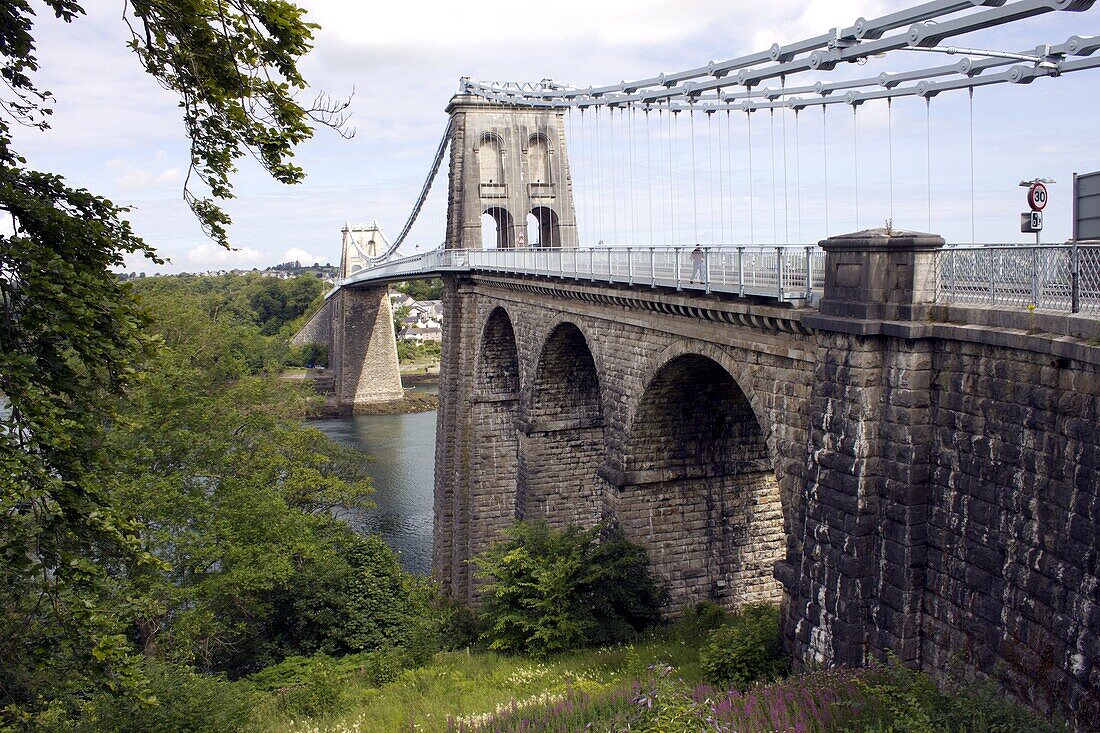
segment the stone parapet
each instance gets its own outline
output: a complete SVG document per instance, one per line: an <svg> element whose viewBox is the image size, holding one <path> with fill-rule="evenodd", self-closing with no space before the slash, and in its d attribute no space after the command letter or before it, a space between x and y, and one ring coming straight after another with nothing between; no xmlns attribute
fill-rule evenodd
<svg viewBox="0 0 1100 733"><path fill-rule="evenodd" d="M821 315L862 319L909 320L914 316L914 305L935 302L937 275L935 253L946 244L943 238L935 235L886 229L871 229L829 238L819 243L826 253L824 294L820 304Z"/></svg>

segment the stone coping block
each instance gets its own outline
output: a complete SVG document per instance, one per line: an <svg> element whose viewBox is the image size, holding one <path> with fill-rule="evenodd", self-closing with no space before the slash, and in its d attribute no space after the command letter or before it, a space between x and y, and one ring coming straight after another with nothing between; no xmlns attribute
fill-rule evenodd
<svg viewBox="0 0 1100 733"><path fill-rule="evenodd" d="M936 280L935 253L944 246L945 240L938 235L879 228L831 237L818 243L826 253L824 296L820 304L821 314L849 318L887 320L910 320L914 315L914 305L933 302L936 294Z"/></svg>

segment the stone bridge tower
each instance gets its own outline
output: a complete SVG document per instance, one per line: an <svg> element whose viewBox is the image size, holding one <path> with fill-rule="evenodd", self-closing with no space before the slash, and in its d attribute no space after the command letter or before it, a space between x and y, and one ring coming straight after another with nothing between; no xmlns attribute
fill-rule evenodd
<svg viewBox="0 0 1100 733"><path fill-rule="evenodd" d="M300 346L311 343L322 344L329 349L329 374L338 407L353 412L374 403L394 401L403 398L404 391L401 384L392 311L386 284L367 286L343 287L326 299L324 304L291 340L292 345ZM351 224L342 229L341 277L346 278L369 266L369 259L384 252L390 245L376 224Z"/></svg>
<svg viewBox="0 0 1100 733"><path fill-rule="evenodd" d="M495 248L550 247L573 248L577 246L576 223L562 109L511 107L470 95L459 94L452 99L447 109L452 121L452 130L446 248L481 249L483 221L495 226ZM534 224L529 235L528 221Z"/></svg>

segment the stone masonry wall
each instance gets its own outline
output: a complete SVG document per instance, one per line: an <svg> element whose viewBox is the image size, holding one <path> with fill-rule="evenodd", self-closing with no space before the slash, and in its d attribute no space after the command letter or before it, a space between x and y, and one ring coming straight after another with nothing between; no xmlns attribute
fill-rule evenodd
<svg viewBox="0 0 1100 733"><path fill-rule="evenodd" d="M655 564L674 592L674 606L707 598L732 605L779 596L771 565L786 554L793 508L797 506L806 431L798 406L806 403L812 369L805 346L813 340L797 331L797 313L758 307L758 319L748 318L745 305L717 304L731 322L717 322L659 310L684 296L654 295L653 310L640 314L613 302L599 304L522 290L506 280L445 278L445 332L437 448L435 572L453 594L476 599L475 583L464 566L472 550L500 536L510 474L518 513L529 518L542 517L554 524L591 524L610 514L664 559ZM703 445L698 430L714 433L715 424L683 412L682 387L654 389L677 413L670 419L658 411L636 419L645 393L665 364L693 354L710 362L714 374L726 374L725 395L741 394L739 405L726 411L726 438ZM519 369L519 451L514 470L507 445L513 430L502 407L477 403L475 386L479 355L495 348L486 326L503 311L514 329ZM632 483L627 447L633 430L643 434L655 430L668 433L670 452L679 455L680 473L659 483ZM715 476L691 475L682 468L710 460L684 460L683 451L726 451L733 451ZM483 520L478 491L491 483L497 504Z"/></svg>
<svg viewBox="0 0 1100 733"><path fill-rule="evenodd" d="M1081 360L1054 356L1050 337L945 326L923 327L917 339L817 332L818 358L810 415L809 476L806 485L802 562L798 568L779 566L790 600L787 634L797 659L857 665L892 654L907 663L940 672L952 669L972 676L995 675L1008 694L1040 710L1069 716L1081 731L1100 728L1100 624L1098 576L1100 556L1100 354L1084 346Z"/></svg>
<svg viewBox="0 0 1100 733"><path fill-rule="evenodd" d="M300 346L314 343L327 345L331 348L333 336L333 317L335 298L329 298L324 303L310 318L307 322L291 339L291 345Z"/></svg>
<svg viewBox="0 0 1100 733"><path fill-rule="evenodd" d="M1100 360L1089 363L1014 348L972 344L943 344L934 352L930 408L934 445L929 503L927 577L922 631L924 663L935 669L959 662L971 670L999 670L1011 694L1043 710L1071 708L1081 729L1100 730L1100 403Z"/></svg>
<svg viewBox="0 0 1100 733"><path fill-rule="evenodd" d="M614 513L627 538L648 547L652 567L668 586L671 610L689 607L704 601L712 601L727 607L737 607L747 603L780 601L780 589L773 577L773 565L783 554L782 513L774 474L768 470L727 476L624 486L612 492L616 505Z"/></svg>
<svg viewBox="0 0 1100 733"><path fill-rule="evenodd" d="M334 353L329 365L336 369L335 390L339 404L353 408L357 405L401 399L404 394L400 379L391 307L386 286L370 288L343 289L335 296Z"/></svg>

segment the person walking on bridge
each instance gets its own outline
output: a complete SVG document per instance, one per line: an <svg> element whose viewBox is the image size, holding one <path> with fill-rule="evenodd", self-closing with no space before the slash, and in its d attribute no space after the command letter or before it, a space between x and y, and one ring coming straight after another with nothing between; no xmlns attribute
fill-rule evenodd
<svg viewBox="0 0 1100 733"><path fill-rule="evenodd" d="M693 269L690 282L694 283L698 280L701 284L704 280L704 253L698 243L691 254Z"/></svg>

